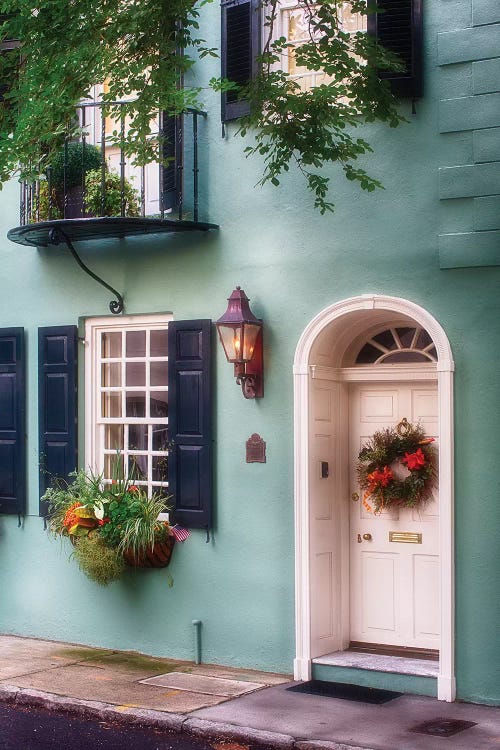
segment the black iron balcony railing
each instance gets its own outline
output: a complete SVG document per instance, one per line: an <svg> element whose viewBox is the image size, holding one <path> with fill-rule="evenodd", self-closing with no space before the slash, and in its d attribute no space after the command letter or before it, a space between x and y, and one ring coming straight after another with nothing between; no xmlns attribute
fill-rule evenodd
<svg viewBox="0 0 500 750"><path fill-rule="evenodd" d="M123 142L127 134L126 102L114 102L111 114L107 105L94 101L84 101L77 108L80 139L67 139L42 178L32 183L21 183L20 226L8 231L8 238L19 244L40 247L65 244L82 270L107 289L117 298L109 303L111 313L118 314L124 310L124 298L120 293L87 267L75 250L74 241L124 237L135 235L204 231L218 228L216 224L200 221L200 183L207 178L202 170L199 155L199 124L206 114L192 108L181 115L173 116L159 113L149 136L159 147L162 158L140 167L127 157Z"/></svg>
<svg viewBox="0 0 500 750"><path fill-rule="evenodd" d="M199 122L207 116L204 112L192 108L182 115L172 116L161 113L152 125L150 138L159 141L163 157L162 163L153 162L144 166L135 166L132 159L127 158L124 147L120 143L125 136L127 125L124 102L113 102L113 115L109 114L109 102L106 109L100 101L81 102L77 108L81 134L79 140L66 141L54 165L48 168L44 179L29 184L21 183L20 226L63 219L115 217L151 219L198 223L200 210L200 187Z"/></svg>

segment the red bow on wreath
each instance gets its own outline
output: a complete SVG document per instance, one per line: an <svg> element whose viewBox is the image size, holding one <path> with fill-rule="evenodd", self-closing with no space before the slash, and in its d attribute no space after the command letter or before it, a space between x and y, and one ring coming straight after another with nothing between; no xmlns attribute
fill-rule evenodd
<svg viewBox="0 0 500 750"><path fill-rule="evenodd" d="M393 480L394 476L392 470L386 465L383 470L377 469L366 476L369 482L369 493L373 492L378 487L387 487L389 483Z"/></svg>
<svg viewBox="0 0 500 750"><path fill-rule="evenodd" d="M410 471L417 470L425 465L426 459L423 452L421 448L419 448L413 453L408 453L406 452L404 456L401 460L407 467Z"/></svg>

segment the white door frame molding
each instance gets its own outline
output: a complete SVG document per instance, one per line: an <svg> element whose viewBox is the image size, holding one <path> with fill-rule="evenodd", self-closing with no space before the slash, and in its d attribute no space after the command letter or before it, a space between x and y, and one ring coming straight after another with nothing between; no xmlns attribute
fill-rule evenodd
<svg viewBox="0 0 500 750"><path fill-rule="evenodd" d="M295 534L296 656L294 662L294 679L307 680L311 678L310 530L309 509L310 505L309 446L310 402L310 381L312 373L311 353L319 335L334 323L346 330L350 323L348 316L365 312L367 329L371 322L371 311L384 311L412 319L429 333L436 347L438 358L436 370L438 385L439 433L440 567L441 619L441 638L438 683L438 699L448 701L455 700L456 690L454 660L455 612L454 589L454 513L453 490L453 380L454 364L451 350L446 334L436 319L422 307L404 299L380 295L363 295L338 302L324 309L311 321L302 334L296 349L293 369L294 379L294 428L295 442L294 461L295 505ZM333 366L342 366L340 361ZM394 378L399 378L395 371Z"/></svg>

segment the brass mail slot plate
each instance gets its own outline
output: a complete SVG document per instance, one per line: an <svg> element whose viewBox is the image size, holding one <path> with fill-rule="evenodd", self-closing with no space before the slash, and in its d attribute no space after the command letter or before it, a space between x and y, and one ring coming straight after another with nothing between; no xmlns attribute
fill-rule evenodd
<svg viewBox="0 0 500 750"><path fill-rule="evenodd" d="M422 533L410 532L404 532L391 531L389 534L389 542L409 543L422 544Z"/></svg>

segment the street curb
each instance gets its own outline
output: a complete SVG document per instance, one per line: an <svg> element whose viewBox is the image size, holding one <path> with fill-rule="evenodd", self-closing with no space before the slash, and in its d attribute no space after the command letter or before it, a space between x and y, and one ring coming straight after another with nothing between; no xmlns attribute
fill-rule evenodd
<svg viewBox="0 0 500 750"><path fill-rule="evenodd" d="M79 699L26 688L20 688L8 685L0 685L0 702L11 703L22 706L41 707L51 711L66 711L85 718L93 718L103 721L114 721L125 724L133 724L165 729L180 732L187 716L178 714L131 707L123 707L102 702Z"/></svg>
<svg viewBox="0 0 500 750"><path fill-rule="evenodd" d="M303 741L296 741L295 746L296 750L374 750L371 748L348 745L340 743L325 741L305 740Z"/></svg>
<svg viewBox="0 0 500 750"><path fill-rule="evenodd" d="M222 737L245 742L270 746L284 750L290 750L294 747L295 741L293 737L288 735L249 728L222 722L213 722L205 719L187 718L182 730L199 737Z"/></svg>
<svg viewBox="0 0 500 750"><path fill-rule="evenodd" d="M17 686L2 684L0 688L0 703L45 709L51 711L63 711L81 717L132 725L155 728L184 733L203 738L231 739L251 744L257 744L282 750L373 750L372 748L355 746L320 740L298 740L288 735L225 723L193 718L186 715L153 710L136 708L74 698Z"/></svg>

